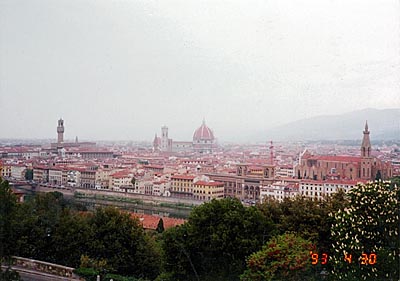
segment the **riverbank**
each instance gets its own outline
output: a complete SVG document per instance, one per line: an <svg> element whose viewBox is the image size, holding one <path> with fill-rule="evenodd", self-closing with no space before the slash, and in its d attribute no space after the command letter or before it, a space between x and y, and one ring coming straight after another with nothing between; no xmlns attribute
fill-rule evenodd
<svg viewBox="0 0 400 281"><path fill-rule="evenodd" d="M180 198L163 197L157 196L112 191L108 190L102 190L84 189L78 188L74 189L58 188L54 188L40 185L36 186L29 186L27 185L19 188L25 190L31 194L38 192L61 192L65 198L69 198L81 203L89 209L93 210L97 207L106 206L114 206L132 212L166 217L187 218L193 208L203 203L203 202L195 200Z"/></svg>

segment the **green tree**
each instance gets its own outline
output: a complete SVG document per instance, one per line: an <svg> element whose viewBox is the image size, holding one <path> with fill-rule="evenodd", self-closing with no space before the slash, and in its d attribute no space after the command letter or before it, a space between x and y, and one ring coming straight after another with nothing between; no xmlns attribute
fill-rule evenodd
<svg viewBox="0 0 400 281"><path fill-rule="evenodd" d="M0 261L8 257L14 253L15 233L16 224L17 200L10 187L8 182L0 178Z"/></svg>
<svg viewBox="0 0 400 281"><path fill-rule="evenodd" d="M160 233L164 232L164 225L163 220L161 217L160 219L157 226L156 230L159 234Z"/></svg>
<svg viewBox="0 0 400 281"><path fill-rule="evenodd" d="M391 188L390 182L378 181L360 185L348 192L350 204L349 207L332 215L334 219L334 224L332 228L332 237L334 237L332 261L333 265L333 278L336 280L397 280L399 272L399 209L398 187Z"/></svg>
<svg viewBox="0 0 400 281"><path fill-rule="evenodd" d="M376 174L375 179L377 181L382 180L382 177L381 172L379 169Z"/></svg>
<svg viewBox="0 0 400 281"><path fill-rule="evenodd" d="M395 188L395 186L400 187L400 176L395 176L397 177L394 177L390 179L390 183L391 189Z"/></svg>
<svg viewBox="0 0 400 281"><path fill-rule="evenodd" d="M17 198L13 193L7 181L4 181L0 176L0 264L2 264L5 260L8 264L10 261L9 259L11 255L15 253L14 245L16 238L15 232L16 226L16 215L18 207L17 202ZM20 280L19 274L15 271L11 270L8 266L4 271L0 267L0 280L15 281Z"/></svg>
<svg viewBox="0 0 400 281"><path fill-rule="evenodd" d="M264 240L269 239L272 229L272 225L256 207L245 207L236 199L227 198L222 200L213 200L195 208L192 212L186 224L175 229L164 231L163 247L165 254L165 263L166 271L172 274L176 280L237 280L244 269L246 256L260 249Z"/></svg>
<svg viewBox="0 0 400 281"><path fill-rule="evenodd" d="M241 276L241 280L246 281L251 281L290 280L313 280L313 275L311 267L309 251L313 250L313 246L311 242L293 234L284 234L272 238L261 250L251 255L247 260L247 269Z"/></svg>
<svg viewBox="0 0 400 281"><path fill-rule="evenodd" d="M77 211L75 203L64 200L61 193L55 193L37 194L33 199L19 207L15 221L17 221L15 232L17 238L13 242L15 253L21 256L76 267L80 265L80 257L84 255L95 259L102 268L111 272L139 277L154 278L159 274L160 264L160 250L154 240L145 233L141 225L136 219L132 219L129 214L120 211L114 208L100 208L93 213Z"/></svg>
<svg viewBox="0 0 400 281"><path fill-rule="evenodd" d="M59 221L57 226L54 230L53 236L54 254L54 262L67 266L74 267L78 267L80 262L80 258L82 254L88 252L88 246L90 239L90 227L88 223L88 219L86 214L70 210L71 209L64 209L60 215Z"/></svg>
<svg viewBox="0 0 400 281"><path fill-rule="evenodd" d="M67 206L62 194L58 192L51 192L53 193L38 194L31 200L25 203L18 209L16 234L18 237L15 244L15 248L18 254L22 256L50 262L56 262L57 246L54 240L54 235L60 223L61 214Z"/></svg>
<svg viewBox="0 0 400 281"><path fill-rule="evenodd" d="M13 270L9 267L7 267L3 272L0 267L0 281L17 281L21 280L19 273Z"/></svg>
<svg viewBox="0 0 400 281"><path fill-rule="evenodd" d="M165 272L156 279L166 281L182 280L198 280L199 278L194 264L190 253L188 237L188 224L186 223L182 225L174 228L168 229L162 233L162 246L164 257L163 256L164 268Z"/></svg>
<svg viewBox="0 0 400 281"><path fill-rule="evenodd" d="M274 222L277 230L275 234L283 234L287 232L297 233L298 235L315 243L319 251L330 252L332 242L330 233L333 218L329 217L329 213L334 213L341 209L342 210L348 205L348 201L344 192L341 189L339 192L327 197L323 200L313 200L309 198L298 196L294 198L285 198L280 204L278 201L271 199L258 206L265 216Z"/></svg>
<svg viewBox="0 0 400 281"><path fill-rule="evenodd" d="M25 172L25 179L28 180L33 180L33 170L31 169L26 169Z"/></svg>
<svg viewBox="0 0 400 281"><path fill-rule="evenodd" d="M89 237L88 256L106 260L111 271L119 274L138 277L154 278L159 274L160 266L160 256L155 245L144 232L142 227L137 219L132 219L128 213L124 213L112 207L100 208L96 210L93 216L89 217L89 224L91 229L91 233Z"/></svg>

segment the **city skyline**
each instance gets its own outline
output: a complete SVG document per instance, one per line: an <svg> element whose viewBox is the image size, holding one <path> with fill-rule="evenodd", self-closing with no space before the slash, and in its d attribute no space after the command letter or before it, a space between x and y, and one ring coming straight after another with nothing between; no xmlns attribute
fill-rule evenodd
<svg viewBox="0 0 400 281"><path fill-rule="evenodd" d="M66 138L117 140L152 140L162 125L167 125L174 139L189 140L204 118L219 140L235 140L237 133L244 136L290 122L321 115L331 115L369 108L400 108L400 78L397 74L400 70L400 21L398 17L399 5L398 1L388 1L383 5L374 1L353 1L342 3L327 1L287 2L283 1L215 2L177 1L174 5L154 1L136 2L83 1L78 3L67 1L2 1L0 8L0 108L7 121L1 125L0 138L55 138L56 121L61 117L66 121Z"/></svg>

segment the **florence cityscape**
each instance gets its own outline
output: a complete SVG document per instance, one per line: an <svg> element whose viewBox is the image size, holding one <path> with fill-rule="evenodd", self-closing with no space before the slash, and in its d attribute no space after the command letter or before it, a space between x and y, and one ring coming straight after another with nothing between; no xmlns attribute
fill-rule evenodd
<svg viewBox="0 0 400 281"><path fill-rule="evenodd" d="M222 1L84 0L80 1L22 0L1 0L0 5L0 108L3 114L0 135L0 280L187 281L260 280L400 280L400 3L396 1L289 1Z"/></svg>

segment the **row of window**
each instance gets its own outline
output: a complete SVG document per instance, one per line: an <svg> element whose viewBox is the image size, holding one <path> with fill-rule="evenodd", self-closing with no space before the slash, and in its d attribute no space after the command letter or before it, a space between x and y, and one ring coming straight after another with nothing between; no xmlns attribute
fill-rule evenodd
<svg viewBox="0 0 400 281"><path fill-rule="evenodd" d="M194 196L193 198L197 200L210 200L214 197L208 196ZM223 196L217 196L217 198L223 198Z"/></svg>
<svg viewBox="0 0 400 281"><path fill-rule="evenodd" d="M306 192L302 191L302 195L309 196L307 195L314 196L322 196L322 193L320 192L315 192L309 191L311 192L305 191Z"/></svg>
<svg viewBox="0 0 400 281"><path fill-rule="evenodd" d="M235 190L230 189L226 190L226 193L229 194L235 194L235 193L239 195L242 193L241 190Z"/></svg>
<svg viewBox="0 0 400 281"><path fill-rule="evenodd" d="M208 193L206 191L202 190L194 190L193 194L194 193L206 194L224 194L224 191L222 190L212 191L208 191Z"/></svg>
<svg viewBox="0 0 400 281"><path fill-rule="evenodd" d="M329 185L331 186L330 188L325 186L324 189L326 191L333 191L335 189L342 188L346 190L350 188L350 186L344 185L340 185L334 186L336 185ZM304 190L310 190L321 191L323 190L321 186L317 186L313 188L313 186L310 186L310 189L309 186L303 186L299 189Z"/></svg>

